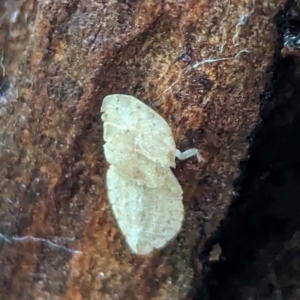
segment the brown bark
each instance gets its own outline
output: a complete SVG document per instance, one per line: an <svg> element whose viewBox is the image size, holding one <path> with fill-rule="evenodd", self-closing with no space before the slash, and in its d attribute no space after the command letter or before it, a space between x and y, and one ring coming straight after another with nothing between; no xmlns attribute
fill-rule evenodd
<svg viewBox="0 0 300 300"><path fill-rule="evenodd" d="M18 3L21 17L13 24L10 18L14 8L6 8L9 13L0 17L8 24L0 38L6 42L4 54L5 75L2 79L1 98L0 204L1 259L3 271L0 277L1 299L186 299L195 273L200 275L201 267L197 257L207 237L215 230L232 196L232 181L238 174L238 162L245 157L247 146L246 138L258 121L259 97L267 78L265 74L272 59L275 37L272 19L285 1L203 1L144 0L136 1L49 0L45 1ZM207 162L198 164L195 159L177 163L175 173L184 190L185 220L181 234L164 249L148 257L136 257L129 252L117 227L108 203L105 188L105 173L107 164L103 156L102 126L99 111L103 97L114 92L133 95L142 100L161 114L171 126L177 146L181 150L197 146ZM23 29L32 21L35 27L32 33ZM17 37L8 37L5 32L14 31L20 33ZM8 88L3 88L6 81L11 83Z"/></svg>

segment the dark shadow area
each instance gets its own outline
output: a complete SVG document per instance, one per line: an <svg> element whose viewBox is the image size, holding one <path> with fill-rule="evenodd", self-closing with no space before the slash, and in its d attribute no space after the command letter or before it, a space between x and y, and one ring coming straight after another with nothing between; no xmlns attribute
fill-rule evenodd
<svg viewBox="0 0 300 300"><path fill-rule="evenodd" d="M241 163L241 177L234 183L234 188L237 194L218 230L207 242L206 248L201 257L204 264L203 273L203 283L194 299L209 300L292 299L300 299L300 234L300 167L300 59L297 55L298 36L300 31L300 19L293 5L295 1L288 1L286 8L275 17L275 21L278 27L278 41L274 56L274 64L271 70L271 80L261 98L261 122L257 127L250 139L249 159ZM216 244L220 245L222 251L219 262L209 262L209 253ZM285 47L295 47L295 52L283 57L281 50Z"/></svg>

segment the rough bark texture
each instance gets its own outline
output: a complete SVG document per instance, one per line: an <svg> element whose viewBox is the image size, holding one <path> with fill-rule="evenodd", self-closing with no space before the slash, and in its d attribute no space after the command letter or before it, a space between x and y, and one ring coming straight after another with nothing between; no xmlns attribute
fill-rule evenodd
<svg viewBox="0 0 300 300"><path fill-rule="evenodd" d="M3 271L0 275L1 299L186 299L200 276L202 267L197 256L207 238L216 228L232 196L232 183L238 172L238 163L245 155L247 148L246 138L258 121L259 95L263 90L266 80L266 72L272 60L275 38L273 18L285 1L203 1L142 0L132 1L41 0L36 3L16 1L8 6L3 5L8 13L1 15L2 23L7 25L0 36L3 41L8 41L3 52L5 72L0 85L1 106L0 201L1 262ZM99 111L103 97L112 93L124 93L134 95L158 111L171 125L178 148L184 150L190 147L198 147L206 160L205 164L191 160L178 163L174 171L184 190L185 220L181 234L163 250L148 257L136 257L129 252L112 216L105 192L105 173L107 165L103 156L102 126ZM12 17L15 9L21 11L15 23ZM24 34L6 36L4 32L13 31Z"/></svg>
<svg viewBox="0 0 300 300"><path fill-rule="evenodd" d="M276 300L299 299L300 293L300 270L299 266L300 248L300 221L299 217L300 205L299 199L300 189L300 144L299 140L300 132L300 110L299 99L300 89L299 85L300 77L300 1L287 1L285 7L275 18L279 35L271 71L272 77L261 98L261 121L252 135L248 159L241 164L242 174L235 183L235 189L238 193L228 210L227 214L218 230L208 239L206 249L207 253L215 245L222 249L221 259L217 261L210 261L207 254L202 257L205 267L205 274L197 294L199 299L220 300L242 300L247 299Z"/></svg>

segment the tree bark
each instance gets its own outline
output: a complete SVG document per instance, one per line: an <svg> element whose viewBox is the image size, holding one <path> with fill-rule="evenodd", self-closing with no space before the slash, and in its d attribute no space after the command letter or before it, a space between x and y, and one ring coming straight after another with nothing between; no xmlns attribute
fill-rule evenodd
<svg viewBox="0 0 300 300"><path fill-rule="evenodd" d="M203 1L144 0L136 1L49 0L34 2L16 2L14 6L4 6L7 12L0 16L4 25L0 37L6 44L4 48L0 89L1 108L0 153L0 212L1 254L2 270L0 280L1 299L108 299L188 299L194 276L201 278L202 267L198 257L207 238L217 227L232 197L232 183L239 173L238 164L245 157L248 144L246 139L259 120L259 97L268 78L267 72L272 60L276 36L272 19L284 4L283 0L257 1L253 0ZM139 257L130 253L112 215L106 194L105 177L107 166L103 153L102 124L99 111L103 97L114 93L122 93L135 96L157 111L171 126L178 150L197 147L205 159L205 163L198 163L196 159L178 162L174 172L184 191L185 220L180 235L164 249L146 257ZM20 11L14 23L14 11Z"/></svg>

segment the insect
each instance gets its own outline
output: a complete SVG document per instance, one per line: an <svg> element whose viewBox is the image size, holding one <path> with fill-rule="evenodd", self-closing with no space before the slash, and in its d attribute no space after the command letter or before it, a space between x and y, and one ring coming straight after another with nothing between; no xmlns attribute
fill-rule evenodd
<svg viewBox="0 0 300 300"><path fill-rule="evenodd" d="M169 167L175 167L175 157L182 160L196 155L199 161L204 160L196 148L192 148L182 153L176 147L170 127L161 116L148 106L133 96L118 94L114 94L105 97L102 104L101 111L103 113L101 117L104 123L104 152L106 159L110 165L107 171L106 180L108 198L118 225L131 251L136 254L145 255L156 249L161 249L179 233L184 217L184 209L182 201L183 190Z"/></svg>

